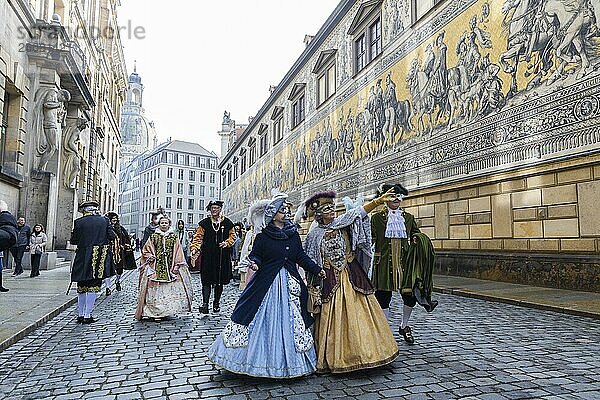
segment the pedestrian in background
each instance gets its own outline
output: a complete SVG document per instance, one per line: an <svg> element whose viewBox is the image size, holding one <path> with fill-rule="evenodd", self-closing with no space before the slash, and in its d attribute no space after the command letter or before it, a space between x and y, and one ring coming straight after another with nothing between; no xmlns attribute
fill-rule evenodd
<svg viewBox="0 0 600 400"><path fill-rule="evenodd" d="M177 230L176 232L182 248L186 262L189 264L188 259L190 254L189 253L190 240L187 232L185 229L185 224L183 220L178 220L177 223Z"/></svg>
<svg viewBox="0 0 600 400"><path fill-rule="evenodd" d="M29 247L30 238L31 234L31 230L30 226L26 224L25 218L21 216L17 220L17 241L15 245L10 250L14 260L15 265L14 267L13 276L17 276L23 273L22 263L22 259L25 252Z"/></svg>
<svg viewBox="0 0 600 400"><path fill-rule="evenodd" d="M0 292L7 292L10 290L3 287L2 280L2 271L4 263L4 252L10 248L16 243L17 237L17 230L16 221L13 215L8 210L7 202L0 200Z"/></svg>
<svg viewBox="0 0 600 400"><path fill-rule="evenodd" d="M131 246L129 234L122 225L121 227L118 214L114 212L107 213L107 217L110 221L116 236L112 243L111 249L112 248L116 273L116 291L122 291L120 280L124 270L124 269L131 270L136 269L135 260ZM110 282L106 287L107 295L110 295Z"/></svg>
<svg viewBox="0 0 600 400"><path fill-rule="evenodd" d="M40 275L39 268L40 270L40 263L42 255L45 251L45 247L47 243L47 235L45 234L43 226L40 224L34 224L33 231L30 240L31 270L30 277L36 277Z"/></svg>

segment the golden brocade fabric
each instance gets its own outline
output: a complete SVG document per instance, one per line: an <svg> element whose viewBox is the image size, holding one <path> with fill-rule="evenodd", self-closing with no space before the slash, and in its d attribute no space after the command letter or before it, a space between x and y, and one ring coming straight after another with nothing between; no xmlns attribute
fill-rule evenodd
<svg viewBox="0 0 600 400"><path fill-rule="evenodd" d="M160 234L152 234L151 239L156 251L156 260L155 269L156 273L155 280L160 281L170 281L171 279L170 268L173 262L173 250L175 246L175 242L177 241L177 234L171 233L164 236Z"/></svg>
<svg viewBox="0 0 600 400"><path fill-rule="evenodd" d="M314 330L317 358L317 372L344 372L380 366L391 362L399 355L398 347L390 329L388 322L374 295L365 295L356 291L351 284L347 268L342 268L339 277L339 287L333 293L329 302L323 304L321 313L316 315Z"/></svg>
<svg viewBox="0 0 600 400"><path fill-rule="evenodd" d="M392 291L398 291L401 287L403 279L402 250L402 243L401 239L395 238L390 239L391 255L391 278L393 287Z"/></svg>

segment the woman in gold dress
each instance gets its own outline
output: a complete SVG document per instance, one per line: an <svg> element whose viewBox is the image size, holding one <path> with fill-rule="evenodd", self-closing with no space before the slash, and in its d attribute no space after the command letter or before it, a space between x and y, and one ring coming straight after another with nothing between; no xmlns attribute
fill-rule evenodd
<svg viewBox="0 0 600 400"><path fill-rule="evenodd" d="M139 320L146 318L158 320L180 313L191 311L191 306L193 295L192 291L191 278L182 248L176 233L171 230L171 222L169 218L162 216L159 221L159 227L152 233L142 249L141 265L139 271L139 295L135 318Z"/></svg>
<svg viewBox="0 0 600 400"><path fill-rule="evenodd" d="M326 272L326 276L319 284L317 277L309 277L310 292L314 293L317 286L321 292L321 309L315 316L314 334L317 356L317 372L327 372L338 373L380 366L391 363L398 355L398 347L385 316L374 295L374 290L367 274L372 256L371 247L371 234L368 213L391 197L391 193L387 193L363 206L352 209L338 217L335 216L335 192L323 192L313 196L304 203L304 217L314 216L317 225L308 234L305 244L306 253Z"/></svg>

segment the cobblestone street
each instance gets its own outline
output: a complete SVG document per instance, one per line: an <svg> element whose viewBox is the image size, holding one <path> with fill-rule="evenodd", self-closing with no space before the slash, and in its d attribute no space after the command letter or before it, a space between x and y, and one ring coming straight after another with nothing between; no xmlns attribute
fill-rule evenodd
<svg viewBox="0 0 600 400"><path fill-rule="evenodd" d="M236 376L214 367L206 358L206 350L224 325L237 297L238 289L232 285L226 287L221 314L200 318L196 301L193 313L162 322L136 322L133 317L136 298L137 278L131 274L125 282L123 291L98 301L94 314L100 320L89 327L75 324L75 307L71 308L0 354L0 397L10 399L190 399L194 398L255 399L281 398L298 399L360 398L364 400L382 398L429 399L471 398L476 399L600 399L600 357L600 322L589 319L448 295L436 295L441 304L432 315L419 310L414 313L412 323L417 342L411 347L400 340L397 331L399 312L393 313L394 330L402 353L393 364L383 368L340 375L313 376L287 381L274 381ZM195 279L196 299L200 297L199 278L196 274ZM395 297L392 304L399 305L399 298Z"/></svg>

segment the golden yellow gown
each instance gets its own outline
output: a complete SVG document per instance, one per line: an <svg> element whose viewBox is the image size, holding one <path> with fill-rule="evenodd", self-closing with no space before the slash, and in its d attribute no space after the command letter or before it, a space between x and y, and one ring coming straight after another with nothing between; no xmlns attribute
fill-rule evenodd
<svg viewBox="0 0 600 400"><path fill-rule="evenodd" d="M391 363L399 354L398 347L386 318L373 293L373 289L365 272L355 259L350 249L349 235L345 229L327 231L321 247L321 251L327 276L323 283L323 302L320 313L315 315L314 333L317 356L317 372L328 372L339 373L380 366Z"/></svg>

